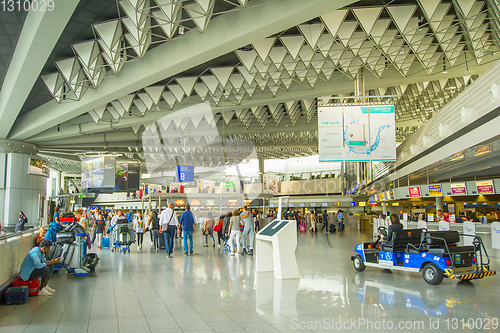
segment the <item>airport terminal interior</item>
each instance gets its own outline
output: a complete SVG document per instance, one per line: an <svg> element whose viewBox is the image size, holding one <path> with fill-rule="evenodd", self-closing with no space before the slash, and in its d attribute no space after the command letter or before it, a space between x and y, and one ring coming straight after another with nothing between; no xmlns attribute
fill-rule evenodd
<svg viewBox="0 0 500 333"><path fill-rule="evenodd" d="M0 2L0 332L238 332L499 331L497 271L500 267L500 164L500 53L500 0L8 0Z"/></svg>

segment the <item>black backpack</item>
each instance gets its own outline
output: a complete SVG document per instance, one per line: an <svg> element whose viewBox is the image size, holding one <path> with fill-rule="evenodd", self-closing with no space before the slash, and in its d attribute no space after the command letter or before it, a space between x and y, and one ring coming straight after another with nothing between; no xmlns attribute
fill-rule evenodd
<svg viewBox="0 0 500 333"><path fill-rule="evenodd" d="M336 233L336 228L334 224L330 224L329 229L329 233Z"/></svg>

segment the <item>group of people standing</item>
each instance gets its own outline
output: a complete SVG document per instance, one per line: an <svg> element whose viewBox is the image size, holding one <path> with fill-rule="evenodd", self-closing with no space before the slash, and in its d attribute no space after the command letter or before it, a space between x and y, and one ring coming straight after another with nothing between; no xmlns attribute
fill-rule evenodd
<svg viewBox="0 0 500 333"><path fill-rule="evenodd" d="M310 215L311 227L307 230L313 233L317 233L318 223L324 223L320 231L326 230L327 234L329 230L328 226L331 222L327 210L323 210L325 211L321 215L321 221L319 221L319 215L317 211L311 211ZM295 220L297 224L297 229L299 229L300 224L305 223L305 219L303 214L299 214L297 209L296 211L291 210L284 213L286 219ZM338 232L344 232L344 223L345 217L342 210L340 208L335 215L336 220L338 225Z"/></svg>

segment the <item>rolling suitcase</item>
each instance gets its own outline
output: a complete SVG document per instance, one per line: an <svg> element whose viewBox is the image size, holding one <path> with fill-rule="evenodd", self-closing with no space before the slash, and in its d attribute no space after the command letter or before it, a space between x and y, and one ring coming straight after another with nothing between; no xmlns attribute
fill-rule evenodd
<svg viewBox="0 0 500 333"><path fill-rule="evenodd" d="M165 240L165 238L164 233L160 233L158 234L159 236L158 235L159 243L158 241L159 246L159 249L166 249Z"/></svg>
<svg viewBox="0 0 500 333"><path fill-rule="evenodd" d="M55 244L52 245L48 255L47 254L47 259L50 260L58 258L62 256L63 246L60 244L55 243Z"/></svg>
<svg viewBox="0 0 500 333"><path fill-rule="evenodd" d="M110 240L108 236L104 236L102 240L102 242L100 247L102 248L106 247L109 248L110 246Z"/></svg>
<svg viewBox="0 0 500 333"><path fill-rule="evenodd" d="M28 287L24 286L22 287L12 287L7 290L4 294L4 303L8 305L15 304L23 304L27 302L29 290Z"/></svg>
<svg viewBox="0 0 500 333"><path fill-rule="evenodd" d="M36 296L38 293L41 282L39 277L38 277L33 280L24 281L19 277L17 277L12 283L13 288L14 287L28 287L30 296Z"/></svg>
<svg viewBox="0 0 500 333"><path fill-rule="evenodd" d="M70 264L74 255L76 247L76 245L72 244L68 244L63 247L62 261L62 265L70 267L69 266Z"/></svg>

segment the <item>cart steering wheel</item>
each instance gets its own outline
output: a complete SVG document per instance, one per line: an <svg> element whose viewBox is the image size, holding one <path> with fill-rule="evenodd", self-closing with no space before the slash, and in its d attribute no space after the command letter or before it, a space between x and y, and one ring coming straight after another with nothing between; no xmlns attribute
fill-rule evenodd
<svg viewBox="0 0 500 333"><path fill-rule="evenodd" d="M387 235L387 228L383 227L384 226L380 226L377 231L377 237L375 242L374 245L377 245L380 240L381 239L380 234Z"/></svg>

